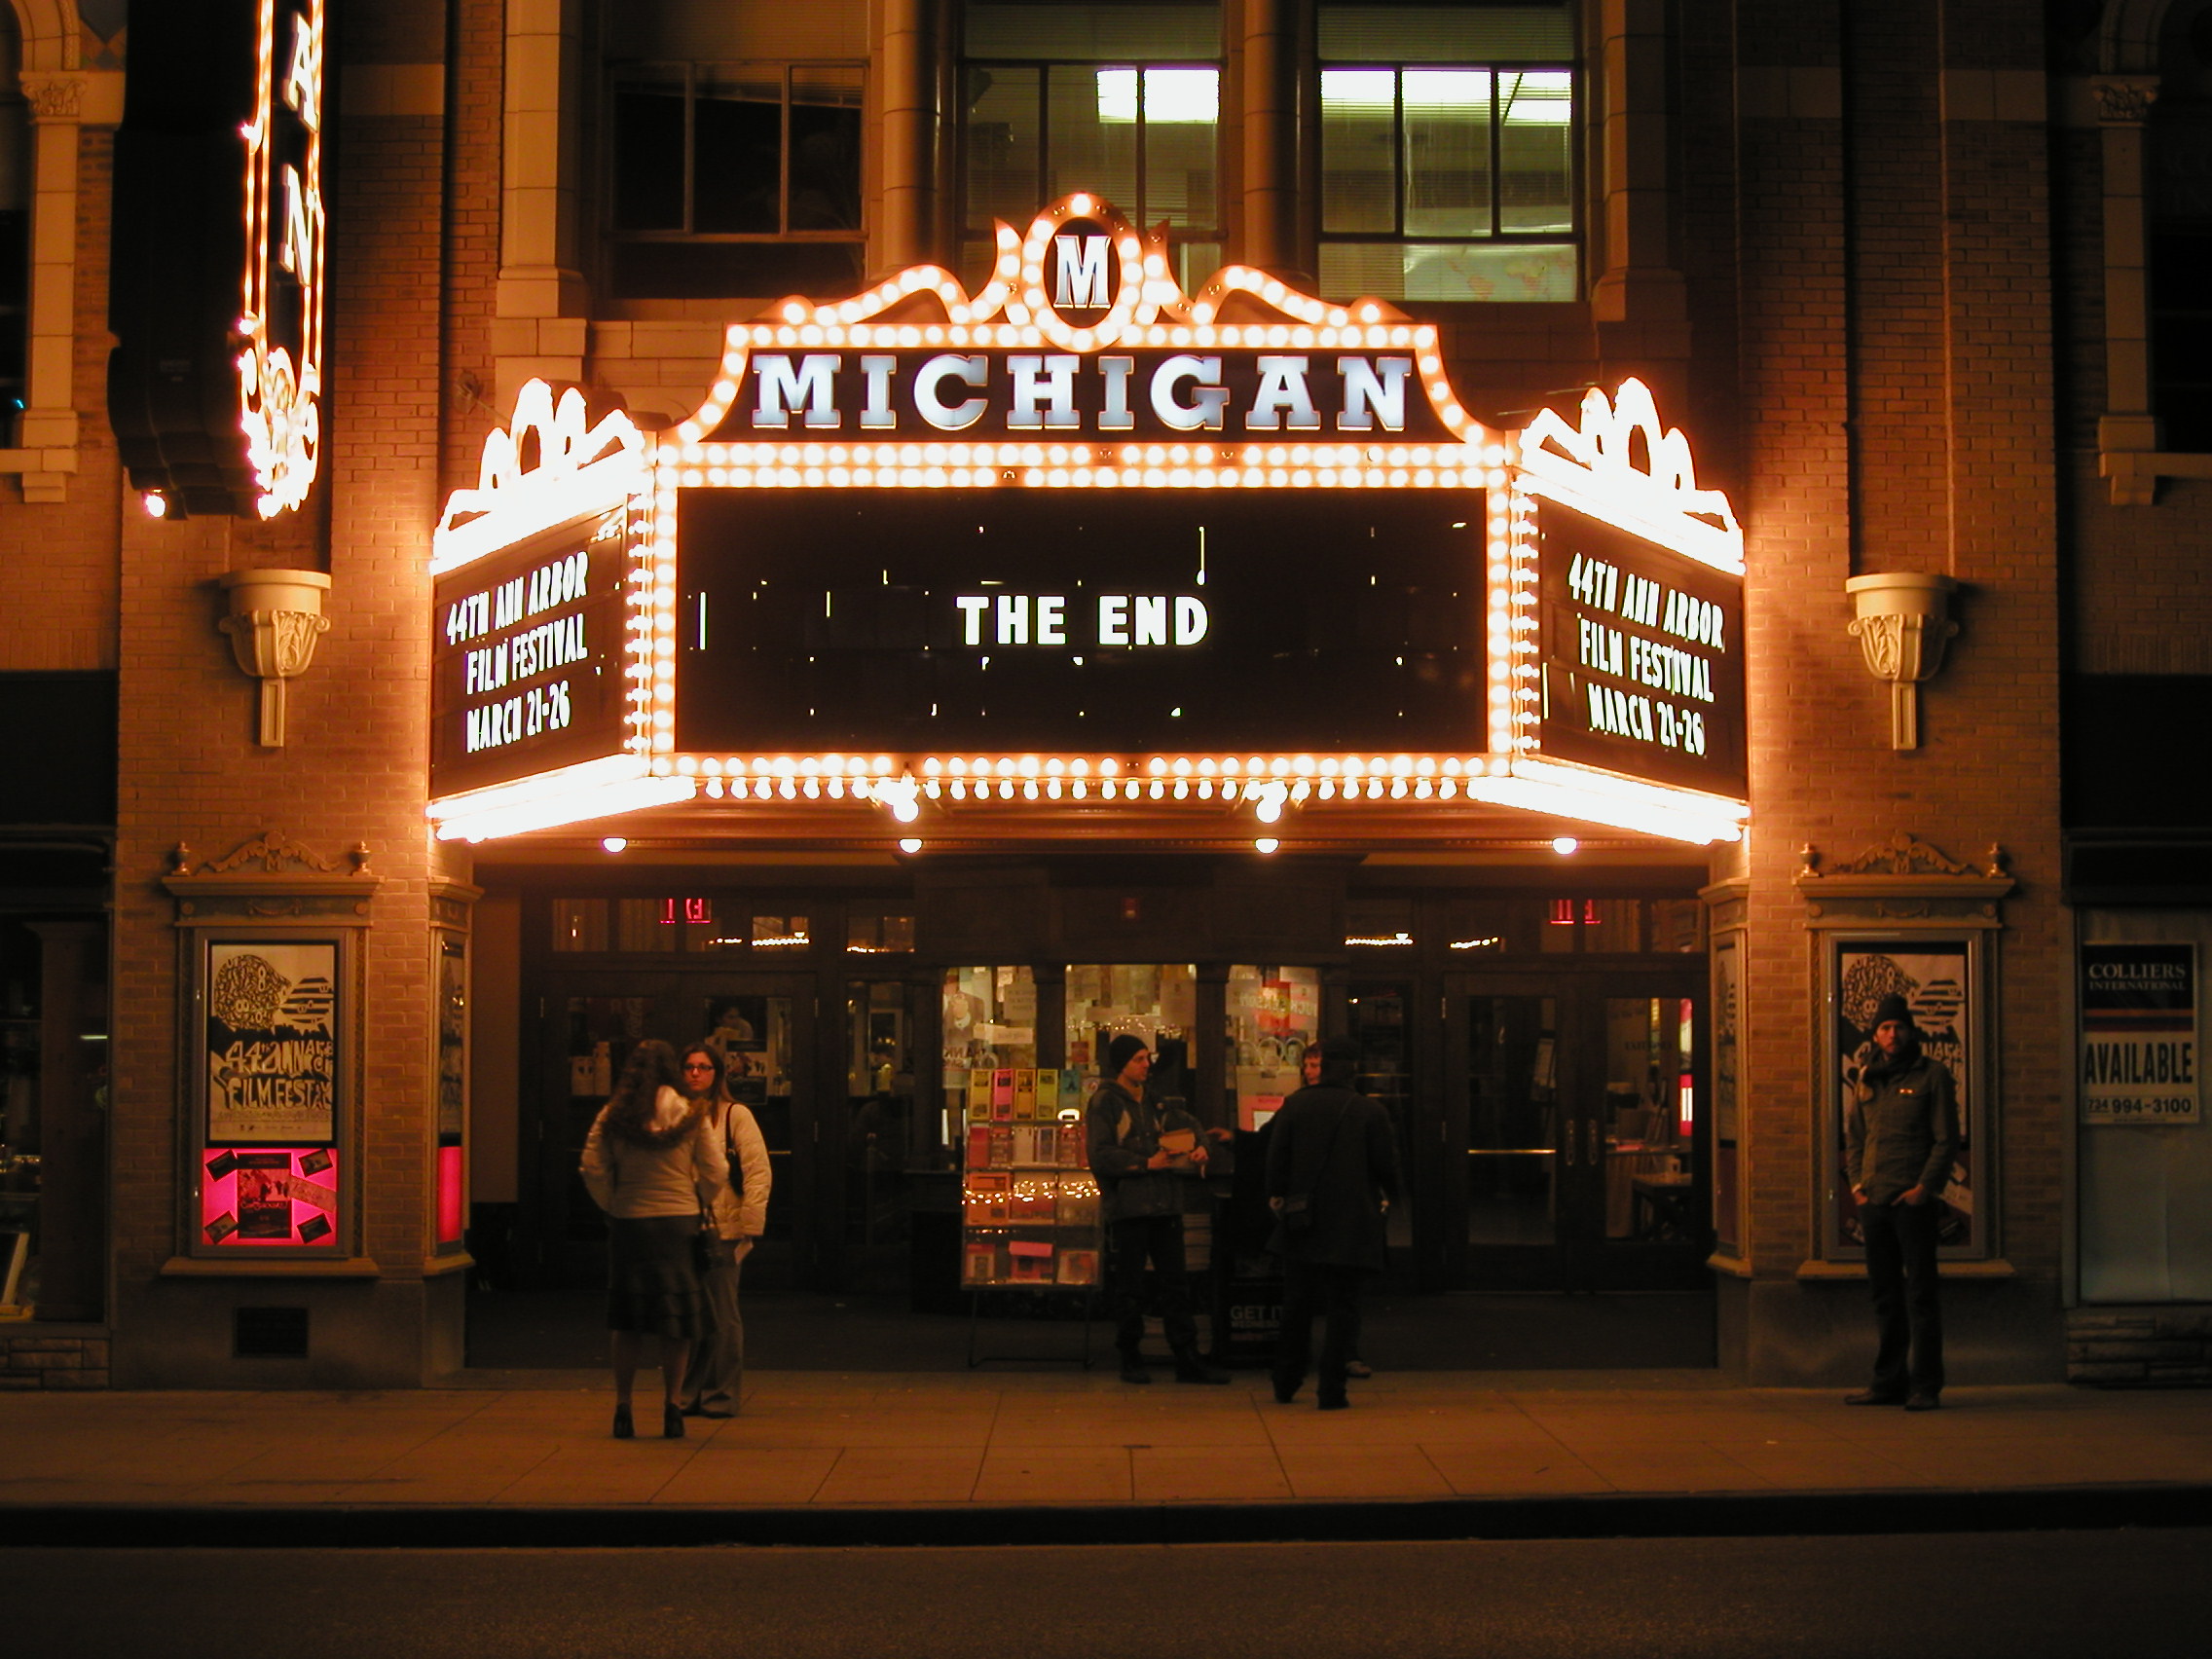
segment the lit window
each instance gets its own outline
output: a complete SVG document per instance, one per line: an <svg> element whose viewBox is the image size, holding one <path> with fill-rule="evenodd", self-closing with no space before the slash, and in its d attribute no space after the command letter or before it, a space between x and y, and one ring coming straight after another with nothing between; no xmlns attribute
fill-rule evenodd
<svg viewBox="0 0 2212 1659"><path fill-rule="evenodd" d="M848 918L847 952L857 954L882 954L910 953L913 948L914 919L910 913L853 912Z"/></svg>
<svg viewBox="0 0 2212 1659"><path fill-rule="evenodd" d="M1187 285L1209 276L1221 263L1218 141L1221 89L1219 11L1212 5L1118 7L973 5L968 8L960 116L963 158L965 263L971 280L980 280L991 260L993 220L1024 227L1042 204L1079 190L1096 193L1137 224L1166 227L1179 276Z"/></svg>
<svg viewBox="0 0 2212 1659"><path fill-rule="evenodd" d="M1319 276L1324 296L1456 301L1560 301L1577 297L1579 258L1573 166L1576 120L1571 18L1565 5L1448 10L1335 5L1319 11L1321 147Z"/></svg>

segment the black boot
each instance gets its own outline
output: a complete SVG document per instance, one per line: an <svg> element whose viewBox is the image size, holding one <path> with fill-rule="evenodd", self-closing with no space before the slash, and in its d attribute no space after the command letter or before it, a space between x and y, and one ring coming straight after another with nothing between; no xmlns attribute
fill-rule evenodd
<svg viewBox="0 0 2212 1659"><path fill-rule="evenodd" d="M1181 1383L1226 1385L1231 1380L1228 1374L1210 1368L1200 1360L1195 1346L1181 1346L1174 1349L1175 1380Z"/></svg>
<svg viewBox="0 0 2212 1659"><path fill-rule="evenodd" d="M1153 1380L1140 1352L1134 1349L1122 1349L1120 1378L1124 1383L1139 1384L1149 1384Z"/></svg>

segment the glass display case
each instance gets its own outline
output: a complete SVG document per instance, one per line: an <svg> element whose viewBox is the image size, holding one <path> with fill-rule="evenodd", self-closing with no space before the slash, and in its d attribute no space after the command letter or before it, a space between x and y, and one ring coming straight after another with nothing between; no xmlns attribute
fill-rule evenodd
<svg viewBox="0 0 2212 1659"><path fill-rule="evenodd" d="M1107 1049L1114 1037L1132 1034L1144 1043L1155 1058L1148 1090L1157 1097L1192 1098L1190 1037L1196 1015L1196 969L1190 964L1115 964L1072 966L1066 970L1065 1017L1067 1065L1086 1077L1086 1094L1100 1082Z"/></svg>
<svg viewBox="0 0 2212 1659"><path fill-rule="evenodd" d="M1088 1291L1100 1277L1101 1225L1098 1186L1088 1171L1081 1123L1086 1080L1073 1069L1037 1066L1038 992L1028 966L949 968L942 980L943 1094L962 1171L961 1284L968 1289L1070 1287Z"/></svg>
<svg viewBox="0 0 2212 1659"><path fill-rule="evenodd" d="M1307 1047L1319 1040L1320 972L1311 968L1236 965L1230 968L1226 1009L1230 1101L1236 1128L1252 1132L1264 1127L1279 1109L1284 1098L1303 1085L1302 1057Z"/></svg>

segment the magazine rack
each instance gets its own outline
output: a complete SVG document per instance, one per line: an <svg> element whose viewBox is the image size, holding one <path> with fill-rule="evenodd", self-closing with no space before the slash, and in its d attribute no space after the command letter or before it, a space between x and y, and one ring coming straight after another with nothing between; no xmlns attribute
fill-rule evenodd
<svg viewBox="0 0 2212 1659"><path fill-rule="evenodd" d="M1103 1261L1099 1187L1088 1167L1079 1109L1081 1074L1054 1069L1000 1068L971 1072L967 1089L963 1185L962 1283L970 1298L969 1366L1024 1360L1090 1364L1090 1335ZM988 1300L1018 1298L1032 1314L1050 1317L1068 1298L1080 1298L1084 1332L1081 1355L979 1353L981 1320Z"/></svg>

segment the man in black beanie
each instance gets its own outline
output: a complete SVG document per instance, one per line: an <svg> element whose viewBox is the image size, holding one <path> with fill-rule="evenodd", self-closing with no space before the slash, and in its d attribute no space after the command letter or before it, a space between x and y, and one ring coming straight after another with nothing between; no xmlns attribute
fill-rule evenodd
<svg viewBox="0 0 2212 1659"><path fill-rule="evenodd" d="M1152 1264L1178 1382L1226 1384L1229 1377L1202 1364L1197 1349L1197 1330L1185 1263L1182 1216L1186 1198L1203 1172L1207 1155L1203 1128L1190 1113L1148 1099L1145 1088L1152 1056L1141 1039L1125 1033L1110 1040L1103 1082L1085 1112L1088 1160L1104 1197L1110 1235L1107 1289L1124 1382L1143 1384L1152 1380L1140 1353L1144 1325L1143 1288L1146 1260Z"/></svg>
<svg viewBox="0 0 2212 1659"><path fill-rule="evenodd" d="M1382 1106L1352 1089L1359 1052L1357 1044L1341 1036L1321 1044L1319 1082L1293 1092L1272 1124L1266 1186L1278 1220L1270 1245L1284 1261L1285 1294L1273 1373L1274 1397L1289 1404L1306 1379L1313 1315L1325 1314L1324 1337L1319 1358L1318 1405L1321 1410L1344 1410L1357 1324L1357 1301L1362 1279L1385 1268L1384 1206L1398 1195L1399 1171L1394 1135Z"/></svg>
<svg viewBox="0 0 2212 1659"><path fill-rule="evenodd" d="M1937 1266L1937 1236L1942 1207L1940 1199L1959 1142L1955 1083L1946 1067L1924 1054L1909 1008L1901 995L1883 997L1873 1016L1873 1053L1848 1077L1852 1097L1846 1113L1847 1170L1862 1228L1868 1275L1880 1335L1871 1385L1845 1398L1852 1405L1902 1404L1910 1412L1936 1409L1944 1382Z"/></svg>

